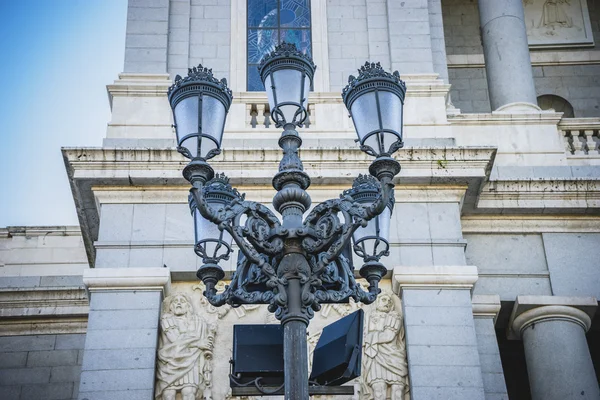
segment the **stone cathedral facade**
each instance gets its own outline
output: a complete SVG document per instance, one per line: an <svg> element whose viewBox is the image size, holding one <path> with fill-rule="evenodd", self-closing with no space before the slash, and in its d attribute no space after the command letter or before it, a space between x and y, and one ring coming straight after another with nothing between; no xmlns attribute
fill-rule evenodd
<svg viewBox="0 0 600 400"><path fill-rule="evenodd" d="M390 236L391 254L384 261L389 268L379 300L368 307L355 304L327 305L312 319L309 330L310 353L324 326L362 307L365 312L362 376L349 384L355 387L354 399L428 400L433 399L599 399L600 350L600 168L600 1L586 0L129 0L124 69L107 88L112 111L102 148L63 148L63 156L80 222L78 227L7 227L0 230L0 398L6 400L61 399L98 400L231 399L228 376L233 324L277 323L262 305L215 309L204 300L195 272L201 262L193 252L193 223L187 203L188 186L180 174L186 160L176 152L167 90L175 76L198 64L211 68L216 78L226 78L235 95L225 130L222 153L211 164L248 198L272 206L272 178L279 162L278 131L270 121L267 98L255 68L262 56L282 41L292 42L311 55L318 68L309 101L309 124L299 131L304 143L301 154L312 183L309 189L314 205L351 187L353 177L366 172L371 159L354 144L355 132L339 94L349 78L366 61L380 62L387 71L398 70L407 87L404 115L405 147L395 154L403 167L397 181ZM230 273L235 267L235 254L223 267Z"/></svg>

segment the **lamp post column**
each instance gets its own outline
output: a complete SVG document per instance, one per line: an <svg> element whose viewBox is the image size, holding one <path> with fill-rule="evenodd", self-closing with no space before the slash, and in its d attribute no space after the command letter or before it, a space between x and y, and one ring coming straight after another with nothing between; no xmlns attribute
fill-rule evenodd
<svg viewBox="0 0 600 400"><path fill-rule="evenodd" d="M308 400L308 360L306 332L309 321L309 311L303 301L303 288L310 276L311 270L301 246L301 238L297 233L303 226L303 214L310 206L311 200L306 190L310 184L310 179L303 169L302 163L298 155L298 150L302 142L293 124L287 124L278 143L283 150L283 155L278 172L273 179L273 185L277 192L273 200L274 207L282 215L283 227L290 232L284 243L284 256L277 268L278 279L286 285L286 301L278 311L284 333L284 372L285 400Z"/></svg>
<svg viewBox="0 0 600 400"><path fill-rule="evenodd" d="M481 30L490 101L492 110L497 110L511 103L527 103L537 108L536 90L535 90L527 37L522 0L478 0Z"/></svg>

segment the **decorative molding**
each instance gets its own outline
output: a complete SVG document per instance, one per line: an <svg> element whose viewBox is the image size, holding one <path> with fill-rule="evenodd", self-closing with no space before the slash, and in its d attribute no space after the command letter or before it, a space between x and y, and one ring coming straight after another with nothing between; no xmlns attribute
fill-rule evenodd
<svg viewBox="0 0 600 400"><path fill-rule="evenodd" d="M538 323L543 321L564 320L578 324L587 332L591 326L591 321L595 314L598 303L596 299L592 297L571 297L549 296L517 296L509 321L508 339L520 339L523 331L534 323Z"/></svg>
<svg viewBox="0 0 600 400"><path fill-rule="evenodd" d="M84 333L86 329L89 310L89 303L83 287L47 287L49 288L5 289L0 289L0 336L44 334Z"/></svg>
<svg viewBox="0 0 600 400"><path fill-rule="evenodd" d="M600 65L600 50L586 50L584 51L538 51L530 52L531 61L532 67L555 66L590 65ZM485 68L485 63L483 54L474 54L464 55L447 55L448 68Z"/></svg>
<svg viewBox="0 0 600 400"><path fill-rule="evenodd" d="M398 294L404 289L467 289L471 290L478 278L478 274L477 267L473 266L398 266L393 268L392 283L394 292Z"/></svg>
<svg viewBox="0 0 600 400"><path fill-rule="evenodd" d="M473 315L477 318L493 318L494 325L496 321L501 308L500 297L499 295L472 295L472 301Z"/></svg>
<svg viewBox="0 0 600 400"><path fill-rule="evenodd" d="M480 209L495 209L512 210L516 213L536 213L545 214L556 213L560 211L575 210L579 213L600 214L600 177L594 178L541 178L537 179L529 178L491 181L485 184L480 194L477 206Z"/></svg>
<svg viewBox="0 0 600 400"><path fill-rule="evenodd" d="M596 233L600 232L600 217L584 216L529 216L525 215L521 216L487 215L471 215L461 217L462 230L463 234L468 233L574 233Z"/></svg>
<svg viewBox="0 0 600 400"><path fill-rule="evenodd" d="M0 336L44 335L61 334L85 334L87 330L87 316L83 317L72 317L50 318L2 319L0 322Z"/></svg>
<svg viewBox="0 0 600 400"><path fill-rule="evenodd" d="M17 236L25 236L29 237L44 236L42 237L51 236L81 236L81 230L79 226L9 226L5 228L0 228L0 238L9 238Z"/></svg>
<svg viewBox="0 0 600 400"><path fill-rule="evenodd" d="M453 125L501 125L505 126L516 125L556 125L561 121L563 113L558 113L551 111L541 111L537 112L527 113L521 112L515 113L503 112L481 113L462 114L448 115L448 121Z"/></svg>
<svg viewBox="0 0 600 400"><path fill-rule="evenodd" d="M163 293L168 293L170 286L170 272L168 268L152 268L97 268L85 270L83 276L83 281L88 291L93 292L122 290L151 291L163 291Z"/></svg>
<svg viewBox="0 0 600 400"><path fill-rule="evenodd" d="M168 89L172 83L169 74L145 74L121 73L118 80L115 80L113 84L106 85L109 96L109 100L112 108L112 101L113 97L166 97Z"/></svg>

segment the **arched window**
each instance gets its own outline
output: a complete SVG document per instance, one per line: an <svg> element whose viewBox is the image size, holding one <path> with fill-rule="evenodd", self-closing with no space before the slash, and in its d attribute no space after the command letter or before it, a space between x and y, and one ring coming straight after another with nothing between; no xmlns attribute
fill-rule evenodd
<svg viewBox="0 0 600 400"><path fill-rule="evenodd" d="M543 110L548 110L552 109L558 112L562 112L564 118L574 118L574 111L572 105L565 99L559 96L555 95L548 94L537 97L538 106Z"/></svg>
<svg viewBox="0 0 600 400"><path fill-rule="evenodd" d="M300 51L312 56L311 21L310 0L247 0L247 91L263 91L264 87L258 74L257 67L264 55L274 50L275 46L282 42L294 43Z"/></svg>

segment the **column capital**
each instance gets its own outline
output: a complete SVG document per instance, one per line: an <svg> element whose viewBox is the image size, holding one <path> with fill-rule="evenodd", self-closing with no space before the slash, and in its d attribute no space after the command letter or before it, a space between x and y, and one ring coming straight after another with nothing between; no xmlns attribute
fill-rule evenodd
<svg viewBox="0 0 600 400"><path fill-rule="evenodd" d="M509 324L508 339L520 339L523 331L534 323L539 322L553 320L558 320L569 321L578 324L587 332L591 326L591 322L596 310L598 304L596 299L592 297L570 297L548 296L517 296L510 319Z"/></svg>
<svg viewBox="0 0 600 400"><path fill-rule="evenodd" d="M393 268L392 285L393 289L396 294L400 295L403 289L467 289L471 290L478 278L477 268L474 266L399 266Z"/></svg>
<svg viewBox="0 0 600 400"><path fill-rule="evenodd" d="M501 308L500 295L473 295L472 300L473 316L476 318L493 318L494 325Z"/></svg>
<svg viewBox="0 0 600 400"><path fill-rule="evenodd" d="M92 268L84 271L83 277L83 281L89 293L105 291L118 291L122 290L127 291L161 291L165 296L170 288L170 272L168 268Z"/></svg>

